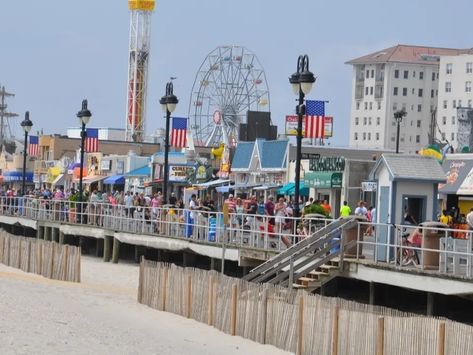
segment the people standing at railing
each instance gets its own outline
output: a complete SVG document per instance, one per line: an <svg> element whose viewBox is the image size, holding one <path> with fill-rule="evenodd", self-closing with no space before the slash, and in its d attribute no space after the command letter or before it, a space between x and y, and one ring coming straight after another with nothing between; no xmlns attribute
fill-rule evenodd
<svg viewBox="0 0 473 355"><path fill-rule="evenodd" d="M275 224L274 216L275 212L275 205L273 201L274 199L274 197L270 195L268 198L268 199L265 204L265 215L269 217L267 222L273 225Z"/></svg>
<svg viewBox="0 0 473 355"><path fill-rule="evenodd" d="M440 215L439 221L444 224L446 224L450 226L452 226L453 222L453 220L452 216L447 213L447 210L443 209L442 212L441 217Z"/></svg>
<svg viewBox="0 0 473 355"><path fill-rule="evenodd" d="M171 196L169 198L169 205L173 206L174 207L176 206L177 200L176 196L174 192L171 192Z"/></svg>
<svg viewBox="0 0 473 355"><path fill-rule="evenodd" d="M348 206L348 202L347 201L343 201L343 204L340 209L340 216L342 217L346 217L350 216L351 212L351 208Z"/></svg>
<svg viewBox="0 0 473 355"><path fill-rule="evenodd" d="M321 203L321 207L325 210L327 216L331 216L331 211L332 213L331 207L327 200L324 200L322 204Z"/></svg>
<svg viewBox="0 0 473 355"><path fill-rule="evenodd" d="M278 201L275 205L274 207L275 219L276 230L280 233L282 232L286 223L287 211L287 206L285 202L283 197L280 197Z"/></svg>
<svg viewBox="0 0 473 355"><path fill-rule="evenodd" d="M357 216L361 216L366 217L367 213L368 212L366 207L364 201L359 201L357 208L355 210L355 215Z"/></svg>
<svg viewBox="0 0 473 355"><path fill-rule="evenodd" d="M251 196L250 202L248 204L246 210L245 208L245 213L249 215L246 219L247 219L245 222L245 226L250 227L250 229L253 224L254 226L254 219L256 214L258 210L258 204L256 198L256 196Z"/></svg>
<svg viewBox="0 0 473 355"><path fill-rule="evenodd" d="M127 218L133 218L134 210L134 203L133 205L134 197L129 190L125 195L124 200L124 204Z"/></svg>

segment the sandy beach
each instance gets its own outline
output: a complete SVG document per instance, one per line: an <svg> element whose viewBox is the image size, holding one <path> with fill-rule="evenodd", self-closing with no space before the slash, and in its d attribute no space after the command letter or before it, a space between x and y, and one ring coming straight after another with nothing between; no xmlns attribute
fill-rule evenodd
<svg viewBox="0 0 473 355"><path fill-rule="evenodd" d="M271 346L258 344L239 337L232 337L206 325L170 313L162 312L149 308L136 302L136 289L138 282L138 265L124 263L118 264L104 263L99 258L82 257L82 282L78 284L49 280L39 276L26 273L0 264L0 346L2 354L56 354L60 353L77 354L203 354L267 354L275 355L288 353Z"/></svg>

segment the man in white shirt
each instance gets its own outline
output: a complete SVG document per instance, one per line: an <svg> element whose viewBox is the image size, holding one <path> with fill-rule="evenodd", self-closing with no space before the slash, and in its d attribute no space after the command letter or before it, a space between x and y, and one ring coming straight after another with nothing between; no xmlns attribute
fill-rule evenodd
<svg viewBox="0 0 473 355"><path fill-rule="evenodd" d="M469 230L473 230L473 208L471 208L469 213L467 214L466 219L469 229Z"/></svg>
<svg viewBox="0 0 473 355"><path fill-rule="evenodd" d="M367 210L365 206L364 201L360 201L357 208L355 210L355 215L358 216L365 216L365 218L367 214Z"/></svg>

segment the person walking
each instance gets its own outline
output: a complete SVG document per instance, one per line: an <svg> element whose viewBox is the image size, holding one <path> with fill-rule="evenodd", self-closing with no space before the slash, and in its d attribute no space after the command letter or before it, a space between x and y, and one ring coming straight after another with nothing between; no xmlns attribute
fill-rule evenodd
<svg viewBox="0 0 473 355"><path fill-rule="evenodd" d="M358 204L358 206L355 210L355 215L357 216L361 216L366 217L368 212L365 206L365 205L364 201L360 201Z"/></svg>
<svg viewBox="0 0 473 355"><path fill-rule="evenodd" d="M348 202L346 201L344 201L342 207L340 209L340 216L343 217L348 217L351 213L351 209L348 205Z"/></svg>

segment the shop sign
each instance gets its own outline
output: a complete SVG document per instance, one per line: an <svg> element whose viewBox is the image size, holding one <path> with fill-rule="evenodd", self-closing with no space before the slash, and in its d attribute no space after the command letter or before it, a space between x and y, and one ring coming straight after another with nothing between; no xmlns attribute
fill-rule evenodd
<svg viewBox="0 0 473 355"><path fill-rule="evenodd" d="M362 187L362 191L367 192L372 192L377 190L377 182L375 181L364 181L361 183Z"/></svg>
<svg viewBox="0 0 473 355"><path fill-rule="evenodd" d="M339 172L344 171L345 165L345 158L341 157L320 157L317 159L311 159L309 162L309 171L337 171Z"/></svg>
<svg viewBox="0 0 473 355"><path fill-rule="evenodd" d="M196 180L207 180L207 170L205 166L206 165L198 165L196 173Z"/></svg>
<svg viewBox="0 0 473 355"><path fill-rule="evenodd" d="M339 172L308 172L305 177L304 182L308 187L319 189L342 188L342 174Z"/></svg>
<svg viewBox="0 0 473 355"><path fill-rule="evenodd" d="M112 161L108 159L106 160L102 160L101 163L101 171L110 171L111 169L111 167Z"/></svg>
<svg viewBox="0 0 473 355"><path fill-rule="evenodd" d="M195 167L193 166L179 165L170 165L169 168L168 182L177 182L181 183L188 182L189 178L193 176L195 172Z"/></svg>

